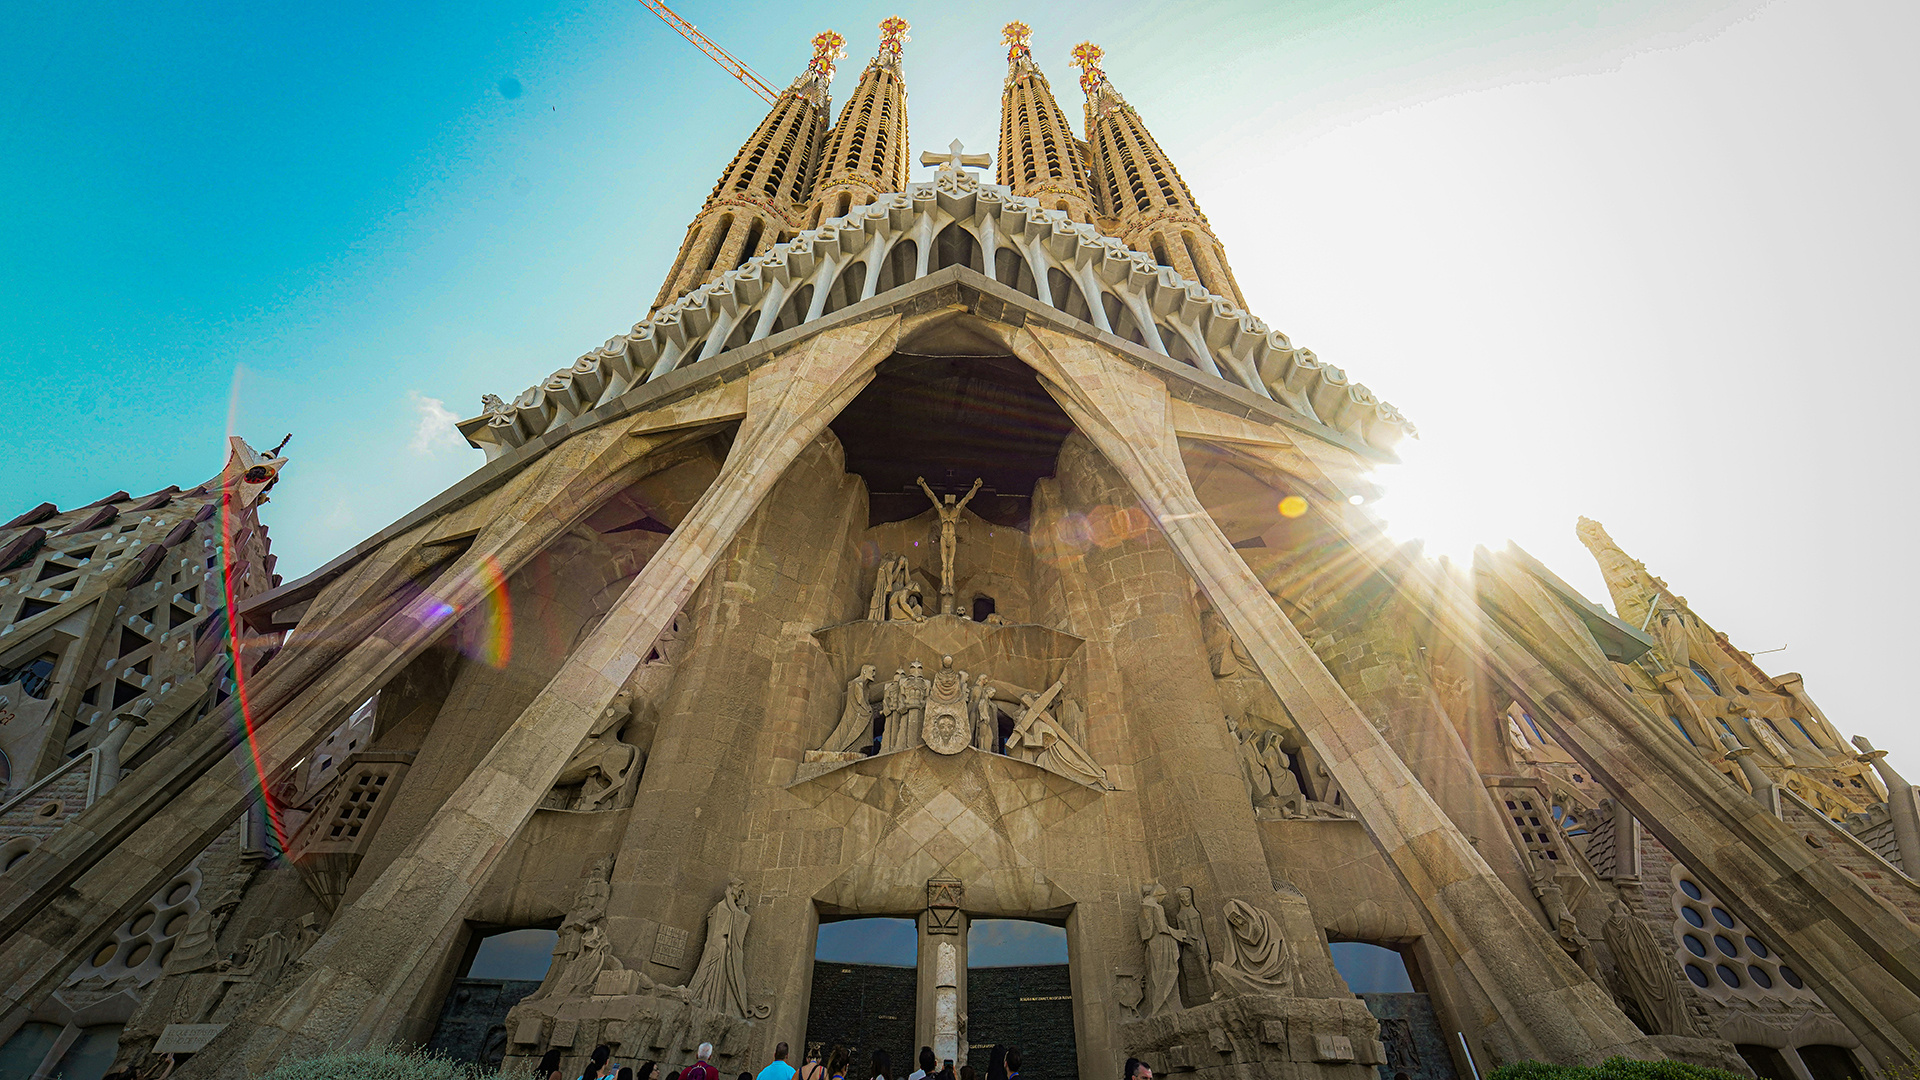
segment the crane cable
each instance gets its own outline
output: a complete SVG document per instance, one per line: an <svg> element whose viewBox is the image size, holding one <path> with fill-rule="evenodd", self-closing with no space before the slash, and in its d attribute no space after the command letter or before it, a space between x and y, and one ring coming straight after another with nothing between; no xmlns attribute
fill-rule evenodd
<svg viewBox="0 0 1920 1080"><path fill-rule="evenodd" d="M777 103L778 94L753 70L716 44L658 0L639 0L664 21L769 104Z"/></svg>

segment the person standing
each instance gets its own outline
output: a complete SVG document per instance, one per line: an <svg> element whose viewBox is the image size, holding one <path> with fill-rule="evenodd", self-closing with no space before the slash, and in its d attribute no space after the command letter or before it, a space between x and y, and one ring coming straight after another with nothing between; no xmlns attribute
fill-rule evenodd
<svg viewBox="0 0 1920 1080"><path fill-rule="evenodd" d="M786 1061L789 1051L789 1045L783 1041L776 1045L771 1062L761 1070L757 1077L749 1080L794 1080L796 1069Z"/></svg>
<svg viewBox="0 0 1920 1080"><path fill-rule="evenodd" d="M1007 1075L1005 1059L1006 1053L1005 1047L995 1044L990 1050L986 1076L988 1080L1007 1080Z"/></svg>
<svg viewBox="0 0 1920 1080"><path fill-rule="evenodd" d="M818 1054L814 1054L807 1057L805 1063L799 1071L799 1080L826 1080L827 1073Z"/></svg>
<svg viewBox="0 0 1920 1080"><path fill-rule="evenodd" d="M1005 1063L1008 1080L1016 1080L1020 1075L1022 1063L1021 1055L1017 1048L1009 1047L1006 1054Z"/></svg>
<svg viewBox="0 0 1920 1080"><path fill-rule="evenodd" d="M849 1049L841 1045L835 1044L827 1056L827 1068L829 1080L846 1080L846 1075L850 1067L851 1053Z"/></svg>
<svg viewBox="0 0 1920 1080"><path fill-rule="evenodd" d="M872 1074L872 1080L892 1080L890 1057L884 1049L877 1049L871 1054L870 1067Z"/></svg>
<svg viewBox="0 0 1920 1080"><path fill-rule="evenodd" d="M1139 1059L1129 1057L1126 1062L1123 1072L1123 1080L1153 1080L1153 1072L1147 1064Z"/></svg>
<svg viewBox="0 0 1920 1080"><path fill-rule="evenodd" d="M681 1073L681 1080L719 1080L719 1074L710 1061L714 1051L713 1045L709 1042L702 1042L696 1050L697 1063Z"/></svg>
<svg viewBox="0 0 1920 1080"><path fill-rule="evenodd" d="M908 1075L907 1080L926 1080L933 1072L937 1063L933 1050L927 1046L922 1046L918 1055L919 1068Z"/></svg>

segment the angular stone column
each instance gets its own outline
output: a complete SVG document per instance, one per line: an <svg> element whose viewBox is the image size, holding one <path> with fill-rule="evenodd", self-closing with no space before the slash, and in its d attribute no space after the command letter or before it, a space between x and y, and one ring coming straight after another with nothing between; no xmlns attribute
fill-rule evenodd
<svg viewBox="0 0 1920 1080"><path fill-rule="evenodd" d="M1482 1028L1506 1058L1528 1056L1562 1062L1596 1061L1612 1054L1659 1055L1605 993L1570 960L1490 869L1319 661L1213 522L1191 488L1175 441L1167 386L1101 347L1030 324L1014 342L1016 353L1042 373L1043 383L1078 427L1120 471L1214 605L1242 641L1263 676L1297 718L1386 857L1403 878L1453 959L1461 981L1483 1001Z"/></svg>
<svg viewBox="0 0 1920 1080"><path fill-rule="evenodd" d="M824 332L750 374L747 413L720 475L604 619L421 833L416 843L335 921L279 992L250 1009L190 1063L184 1077L246 1077L289 1055L383 1044L391 1039L461 933L473 893L534 810L596 719L639 665L734 536L790 466L871 378L873 369L890 350L897 319L890 317Z"/></svg>
<svg viewBox="0 0 1920 1080"><path fill-rule="evenodd" d="M932 1046L937 1062L952 1059L956 1068L965 1063L967 1050L960 1022L967 1014L968 929L971 921L960 909L965 887L955 879L935 879L928 884L929 907L917 919L919 938L915 1056L920 1046Z"/></svg>

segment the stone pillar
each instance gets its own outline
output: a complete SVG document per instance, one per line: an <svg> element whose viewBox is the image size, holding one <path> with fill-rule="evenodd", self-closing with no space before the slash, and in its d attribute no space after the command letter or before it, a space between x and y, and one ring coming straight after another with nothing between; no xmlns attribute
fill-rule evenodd
<svg viewBox="0 0 1920 1080"><path fill-rule="evenodd" d="M1887 789L1887 804L1903 866L1909 877L1920 876L1916 871L1920 871L1920 804L1916 804L1916 790L1887 761L1887 752L1873 748L1865 736L1855 736L1853 742L1860 751L1858 760L1873 767Z"/></svg>
<svg viewBox="0 0 1920 1080"><path fill-rule="evenodd" d="M919 935L916 1038L912 1053L917 1056L920 1045L933 1047L937 1063L952 1059L957 1068L966 1062L967 1045L960 1021L967 1013L966 983L969 918L959 909L964 897L964 885L955 878L935 878L928 881L928 906L918 918ZM903 1073L919 1066L898 1063Z"/></svg>

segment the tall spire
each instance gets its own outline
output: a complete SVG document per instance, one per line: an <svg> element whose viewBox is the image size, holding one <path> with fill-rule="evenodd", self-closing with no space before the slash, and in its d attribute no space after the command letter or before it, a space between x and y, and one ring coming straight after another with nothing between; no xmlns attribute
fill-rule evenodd
<svg viewBox="0 0 1920 1080"><path fill-rule="evenodd" d="M1095 205L1090 191L1084 145L1074 138L1066 116L1053 97L1050 86L1034 61L1029 46L1031 29L1017 20L1003 27L1003 40L1008 47L1008 72L1003 90L998 181L1011 187L1015 194L1037 198L1048 208L1065 210L1073 220L1091 223L1095 215Z"/></svg>
<svg viewBox="0 0 1920 1080"><path fill-rule="evenodd" d="M729 165L690 228L672 268L653 305L656 310L765 251L805 226L804 213L830 123L830 88L836 61L843 56L844 37L829 29L812 38L813 54L806 70L783 93Z"/></svg>
<svg viewBox="0 0 1920 1080"><path fill-rule="evenodd" d="M880 22L881 39L876 55L866 68L827 140L820 175L806 217L810 226L845 213L852 207L873 202L879 195L904 190L908 180L908 154L906 96L902 66L902 47L908 39L909 22L897 15Z"/></svg>
<svg viewBox="0 0 1920 1080"><path fill-rule="evenodd" d="M1245 303L1221 245L1171 161L1134 110L1111 83L1100 64L1105 52L1092 42L1083 42L1072 50L1072 64L1081 70L1081 87L1085 93L1091 186L1103 214L1113 219L1113 234L1136 250L1152 255L1156 261L1244 307Z"/></svg>

